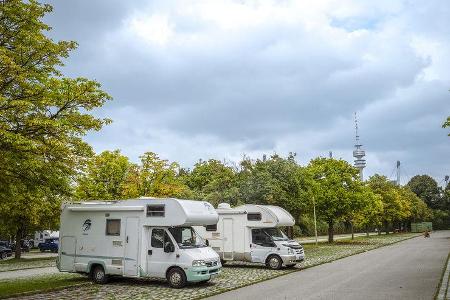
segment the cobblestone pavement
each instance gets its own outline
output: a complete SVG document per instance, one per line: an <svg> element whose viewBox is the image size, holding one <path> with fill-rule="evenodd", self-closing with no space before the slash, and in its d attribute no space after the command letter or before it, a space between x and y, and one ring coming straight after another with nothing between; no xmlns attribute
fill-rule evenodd
<svg viewBox="0 0 450 300"><path fill-rule="evenodd" d="M344 242L340 242L335 245L322 244L317 247L312 245L305 248L306 255L307 259L305 263L299 264L294 268L289 269L285 268L280 270L271 270L259 265L247 263L227 263L219 276L207 283L199 284L194 284L182 289L172 289L166 282L157 280L138 280L134 279L118 278L106 285L102 285L88 284L83 286L68 288L63 290L23 297L21 299L37 300L52 299L197 299L213 295L272 278L308 267L335 260L339 258L373 249L382 245L390 244L414 236L412 235L393 235L390 237L375 237L352 244Z"/></svg>

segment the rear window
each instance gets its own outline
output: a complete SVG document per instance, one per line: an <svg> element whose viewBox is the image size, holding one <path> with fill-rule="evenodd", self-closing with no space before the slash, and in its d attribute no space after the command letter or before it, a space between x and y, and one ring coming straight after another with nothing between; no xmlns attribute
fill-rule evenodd
<svg viewBox="0 0 450 300"><path fill-rule="evenodd" d="M147 217L164 217L165 215L165 205L163 204L150 204L148 205L147 206Z"/></svg>
<svg viewBox="0 0 450 300"><path fill-rule="evenodd" d="M247 216L247 220L250 221L261 221L261 213L248 213Z"/></svg>

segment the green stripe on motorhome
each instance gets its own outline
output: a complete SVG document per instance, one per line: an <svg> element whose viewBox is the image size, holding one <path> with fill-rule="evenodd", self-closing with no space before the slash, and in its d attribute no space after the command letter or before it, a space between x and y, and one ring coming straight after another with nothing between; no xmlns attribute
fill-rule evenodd
<svg viewBox="0 0 450 300"><path fill-rule="evenodd" d="M131 261L135 261L135 259L122 257L103 256L85 255L67 254L64 253L65 254L60 254L62 255L72 257L79 257L88 258L105 259L119 259Z"/></svg>

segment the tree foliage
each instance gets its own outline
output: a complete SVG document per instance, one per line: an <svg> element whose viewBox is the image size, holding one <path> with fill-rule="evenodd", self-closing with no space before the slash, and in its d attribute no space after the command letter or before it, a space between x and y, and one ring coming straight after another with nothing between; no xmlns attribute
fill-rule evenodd
<svg viewBox="0 0 450 300"><path fill-rule="evenodd" d="M71 192L71 179L85 164L87 158L92 155L92 148L82 139L88 130L98 130L110 120L96 118L90 112L110 99L109 95L102 91L99 83L83 78L64 78L60 70L63 61L76 46L76 42L68 41L55 42L46 36L49 26L42 22L44 15L51 11L51 6L38 3L34 0L23 2L18 0L0 1L0 170L0 224L15 232L16 239L20 239L26 231L43 226L46 212L59 206L59 202ZM16 252L16 256L20 256L20 247Z"/></svg>
<svg viewBox="0 0 450 300"><path fill-rule="evenodd" d="M411 191L413 192L420 198L430 207L434 209L439 208L440 203L440 191L437 182L431 177L427 175L416 175L410 179L410 180L407 184Z"/></svg>
<svg viewBox="0 0 450 300"><path fill-rule="evenodd" d="M335 221L341 220L347 217L354 218L357 212L365 206L365 202L363 186L359 179L359 174L358 170L345 161L341 160L322 158L318 158L311 161L307 168L315 182L314 185L314 198L317 212L319 217L325 220L328 224L329 242L333 242L334 228Z"/></svg>

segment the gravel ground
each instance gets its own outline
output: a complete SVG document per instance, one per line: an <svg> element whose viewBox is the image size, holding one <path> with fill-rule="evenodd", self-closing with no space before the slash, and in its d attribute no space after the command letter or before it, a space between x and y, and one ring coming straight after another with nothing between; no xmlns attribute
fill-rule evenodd
<svg viewBox="0 0 450 300"><path fill-rule="evenodd" d="M139 280L119 278L106 285L96 285L92 284L46 293L27 296L21 299L119 299L197 299L213 295L269 279L308 267L332 261L339 258L373 249L383 245L389 244L415 236L410 234L398 235L372 237L369 239L363 239L352 244L344 242L339 242L334 245L330 245L324 244L317 247L313 245L306 245L305 250L307 259L305 263L299 264L296 268L277 270L270 270L262 266L248 263L227 263L219 276L207 283L191 285L182 289L171 289L166 282L157 280Z"/></svg>

